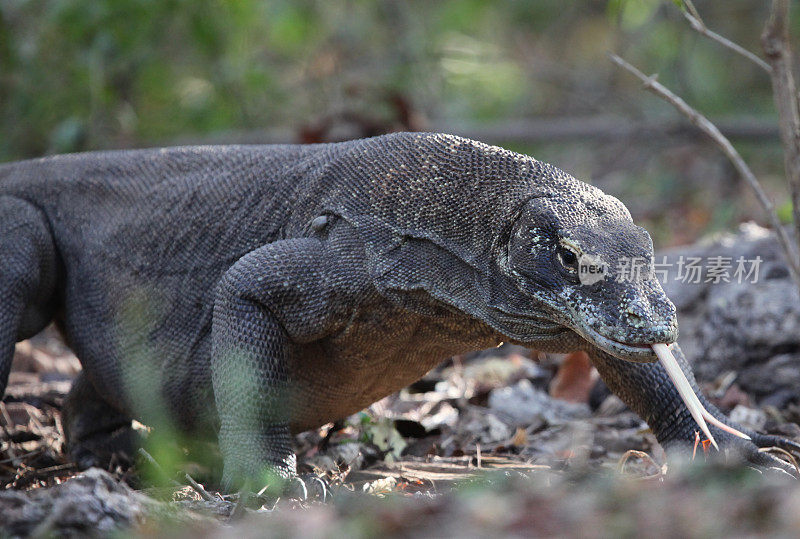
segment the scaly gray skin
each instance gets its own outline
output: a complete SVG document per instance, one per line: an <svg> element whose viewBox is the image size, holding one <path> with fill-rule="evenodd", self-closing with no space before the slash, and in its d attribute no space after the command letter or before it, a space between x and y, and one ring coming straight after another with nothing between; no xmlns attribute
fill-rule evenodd
<svg viewBox="0 0 800 539"><path fill-rule="evenodd" d="M107 433L123 437L132 417L155 422L163 411L186 432L217 431L224 460L224 483L229 486L273 472L287 479L296 473L290 435L344 417L409 384L448 356L509 341L546 351L587 350L608 386L648 423L662 445L690 446L697 428L647 344L677 340L675 309L647 270L634 279L614 279L620 259L652 256L652 241L619 200L529 157L450 135L405 133L330 145L197 147L65 155L0 166L0 395L5 388L15 342L31 336L55 319L85 368L68 399L65 418L74 455L96 453ZM757 448L776 444L797 451L794 442L753 433L752 443L711 428L720 445L761 466L783 466ZM574 257L592 254L609 267L608 277L587 287L578 282ZM687 378L695 380L678 350ZM721 413L704 401L711 412L727 423Z"/></svg>

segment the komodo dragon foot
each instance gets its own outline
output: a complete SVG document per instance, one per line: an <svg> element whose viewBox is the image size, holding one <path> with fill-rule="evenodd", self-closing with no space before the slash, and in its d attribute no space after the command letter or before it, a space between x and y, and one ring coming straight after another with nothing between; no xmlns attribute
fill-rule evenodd
<svg viewBox="0 0 800 539"><path fill-rule="evenodd" d="M633 410L648 423L659 442L668 454L682 458L691 457L697 434L701 431L663 367L660 363L635 363L622 360L599 350L589 353L605 384ZM709 457L744 462L760 469L776 469L800 479L800 471L790 459L800 460L800 443L783 437L759 433L745 428L731 421L717 408L704 397L698 386L691 369L680 347L676 343L671 350L702 406L719 421L749 436L750 440L739 437L712 424L707 425L719 447L719 451L711 448L708 453ZM778 458L765 450L777 447L775 454L783 454L788 460Z"/></svg>

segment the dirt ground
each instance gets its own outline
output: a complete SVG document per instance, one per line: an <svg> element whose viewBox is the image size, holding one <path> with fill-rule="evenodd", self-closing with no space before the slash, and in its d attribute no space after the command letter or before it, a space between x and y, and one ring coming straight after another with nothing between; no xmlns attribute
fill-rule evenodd
<svg viewBox="0 0 800 539"><path fill-rule="evenodd" d="M704 447L699 443L694 462L665 464L665 457L644 423L604 389L583 353L554 357L511 346L454 358L415 384L335 426L331 425L296 437L301 470L326 476L334 485L333 503L259 497L244 500L215 491L216 465L187 458L177 462L156 446L139 454L133 469L114 461L107 470L80 471L65 453L60 408L80 363L50 330L18 346L9 388L0 409L0 524L9 535L109 533L119 527L141 535L168 533L223 535L267 530L285 536L394 535L574 534L599 537L610 532L628 534L709 536L734 531L738 534L800 531L800 487L796 481L740 467L705 462ZM788 420L797 410L760 409L734 382L716 380L705 388L721 407L772 432L799 436L800 428Z"/></svg>

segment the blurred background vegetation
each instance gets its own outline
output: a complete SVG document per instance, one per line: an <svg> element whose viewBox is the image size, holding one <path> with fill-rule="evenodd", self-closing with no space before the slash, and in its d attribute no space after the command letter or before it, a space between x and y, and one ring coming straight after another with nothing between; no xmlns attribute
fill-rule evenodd
<svg viewBox="0 0 800 539"><path fill-rule="evenodd" d="M637 220L652 230L658 247L690 241L706 232L731 228L744 219L766 220L725 159L665 104L643 90L633 78L613 67L605 52L616 51L646 72L659 73L659 79L725 128L788 218L781 154L768 76L755 66L691 31L673 2L654 0L446 0L442 1L206 0L0 0L0 162L71 151L200 143L318 142L373 135L399 129L448 131L503 145L555 164L625 200ZM708 26L760 54L759 38L769 5L759 0L695 1ZM793 34L800 37L800 20L793 18Z"/></svg>

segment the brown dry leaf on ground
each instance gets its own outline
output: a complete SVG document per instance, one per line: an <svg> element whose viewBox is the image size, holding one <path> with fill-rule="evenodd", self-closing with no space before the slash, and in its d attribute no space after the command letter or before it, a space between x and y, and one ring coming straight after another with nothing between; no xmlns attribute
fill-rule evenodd
<svg viewBox="0 0 800 539"><path fill-rule="evenodd" d="M592 365L587 353L583 351L578 351L566 355L554 378L549 387L550 395L554 398L571 402L588 403L591 390L598 378L598 374Z"/></svg>
<svg viewBox="0 0 800 539"><path fill-rule="evenodd" d="M60 409L71 384L71 380L80 369L77 359L60 342L54 332L49 331L33 340L18 343L8 386L0 410L0 486L4 488L27 489L56 485L77 472L73 463L69 462L64 452L64 435Z"/></svg>

